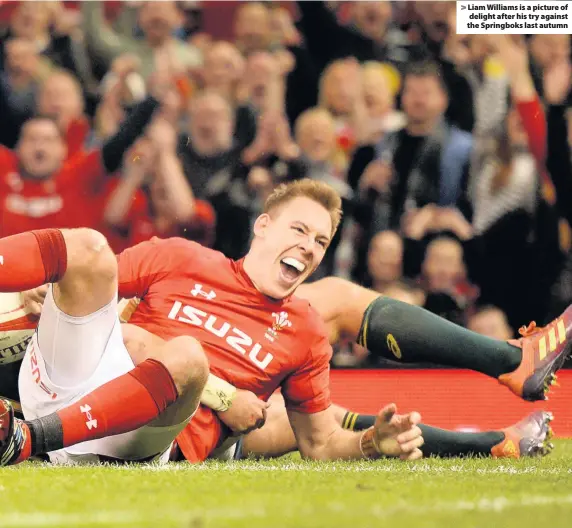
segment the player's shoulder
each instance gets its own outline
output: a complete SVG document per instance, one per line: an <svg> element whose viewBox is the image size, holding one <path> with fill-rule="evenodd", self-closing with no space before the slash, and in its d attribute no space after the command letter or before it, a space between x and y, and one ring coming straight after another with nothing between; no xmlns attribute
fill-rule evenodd
<svg viewBox="0 0 572 528"><path fill-rule="evenodd" d="M298 317L304 321L305 325L304 325L309 335L317 338L328 335L326 326L324 321L316 309L312 306L308 300L294 295L291 297L290 304L290 310L296 313Z"/></svg>
<svg viewBox="0 0 572 528"><path fill-rule="evenodd" d="M150 239L139 243L125 250L119 257L121 259L125 254L126 258L138 260L151 261L156 265L160 263L167 268L173 265L179 265L182 260L187 263L192 262L213 262L226 260L223 254L200 244L180 237L171 237L167 238L153 237Z"/></svg>
<svg viewBox="0 0 572 528"><path fill-rule="evenodd" d="M228 259L220 252L207 247L197 242L178 237L163 238L157 237L153 237L148 242L149 246L159 251L165 252L172 258L179 258L189 259L187 258L203 259L209 261L224 261Z"/></svg>

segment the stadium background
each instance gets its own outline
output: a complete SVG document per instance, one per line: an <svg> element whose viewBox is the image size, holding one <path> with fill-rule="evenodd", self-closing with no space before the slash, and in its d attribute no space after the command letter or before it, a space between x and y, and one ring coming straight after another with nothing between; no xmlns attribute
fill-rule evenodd
<svg viewBox="0 0 572 528"><path fill-rule="evenodd" d="M428 309L459 324L499 339L515 338L517 328L533 319L544 324L572 300L570 240L572 173L570 150L571 52L569 35L533 36L518 41L455 35L454 2L249 2L163 2L159 5L134 2L0 2L0 237L35 228L87 226L104 231L116 251L153 236L184 236L214 247L237 259L245 252L249 227L269 192L279 182L306 176L331 182L344 196L345 223L317 277L335 274ZM415 366L402 370L342 340L333 359L332 388L335 401L363 412L375 412L381 402L392 399L405 408L416 408L434 425L461 429L492 428L511 424L531 409L490 380L472 373ZM34 114L51 115L69 147L64 161L34 138L22 149L21 126ZM556 413L555 432L561 436L572 436L571 375L564 371L560 388L545 406ZM113 174L86 174L92 152L123 131L138 137L129 149L124 141L114 152ZM162 101L149 127L133 118L149 95ZM514 83L530 75L537 96L522 99ZM37 164L42 178L26 176L24 168Z"/></svg>

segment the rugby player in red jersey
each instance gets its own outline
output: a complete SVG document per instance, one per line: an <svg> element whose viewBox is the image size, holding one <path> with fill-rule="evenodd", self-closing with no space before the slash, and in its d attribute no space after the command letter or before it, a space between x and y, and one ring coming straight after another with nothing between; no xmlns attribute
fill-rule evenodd
<svg viewBox="0 0 572 528"><path fill-rule="evenodd" d="M15 464L39 453L50 453L51 460L80 461L108 458L134 460L167 459L172 441L194 413L210 370L221 378L266 400L280 385L301 454L312 459L377 458L384 455L416 460L421 454L422 439L418 413L397 416L394 404L383 407L374 426L359 434L342 429L331 406L329 391L329 363L331 351L324 325L309 303L293 296L295 290L319 265L340 221L340 197L330 186L310 180L302 180L277 188L266 203L265 212L255 221L253 242L246 258L234 262L217 252L180 239L159 240L143 243L122 253L117 262L101 234L88 230L48 230L26 233L0 240L4 264L0 278L0 291L20 291L53 282L43 307L38 329L29 346L20 371L20 395L26 421L15 420L10 405L4 402L0 411L0 464ZM222 425L212 410L200 406L178 444L187 460L203 460L222 440ZM117 286L121 297L139 297L141 302L132 322L167 340L162 347L139 350L138 358L130 356L123 343L116 310Z"/></svg>
<svg viewBox="0 0 572 528"><path fill-rule="evenodd" d="M229 437L228 442L209 453L211 457L238 458L251 455L259 457L275 457L297 449L296 439L289 422L282 394L276 393L271 397L272 406L264 411L263 421L260 417L260 402L249 391L240 391L227 384L222 385L211 373L201 403L219 411L217 415L231 430L242 437ZM442 429L426 424L419 424L425 441L421 449L424 456L450 457L455 456L491 456L498 458L546 455L552 450L550 423L552 419L551 413L539 410L533 412L514 425L502 429L479 432L460 432ZM327 278L314 283L300 286L295 294L309 301L326 320L331 344L335 344L341 334L347 339L357 339L360 324L350 324L358 320L360 300L364 310L371 300L378 297L377 293L336 278ZM162 342L159 338L134 325L128 324L122 326L127 349L133 350L141 346L160 346ZM372 427L376 416L358 414L333 405L337 420L345 429L359 431ZM121 308L121 321L130 321L139 303L133 298ZM216 402L204 395L214 391L220 396ZM183 431L180 436L183 442L188 431Z"/></svg>

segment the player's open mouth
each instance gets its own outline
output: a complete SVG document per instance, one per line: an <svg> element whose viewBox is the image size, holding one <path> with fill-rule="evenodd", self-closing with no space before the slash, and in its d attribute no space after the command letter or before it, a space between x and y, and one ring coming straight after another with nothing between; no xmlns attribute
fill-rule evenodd
<svg viewBox="0 0 572 528"><path fill-rule="evenodd" d="M287 282L292 282L296 281L305 270L307 265L292 257L285 257L280 261L281 273Z"/></svg>

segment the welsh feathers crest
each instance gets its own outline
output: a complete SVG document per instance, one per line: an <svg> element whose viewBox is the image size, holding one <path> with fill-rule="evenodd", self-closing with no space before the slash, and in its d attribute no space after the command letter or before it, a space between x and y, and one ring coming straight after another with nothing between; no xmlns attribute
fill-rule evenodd
<svg viewBox="0 0 572 528"><path fill-rule="evenodd" d="M285 328L293 326L291 322L288 318L288 312L283 311L276 313L271 313L274 320L271 326L266 330L265 336L269 341L274 342L278 337L279 332Z"/></svg>

